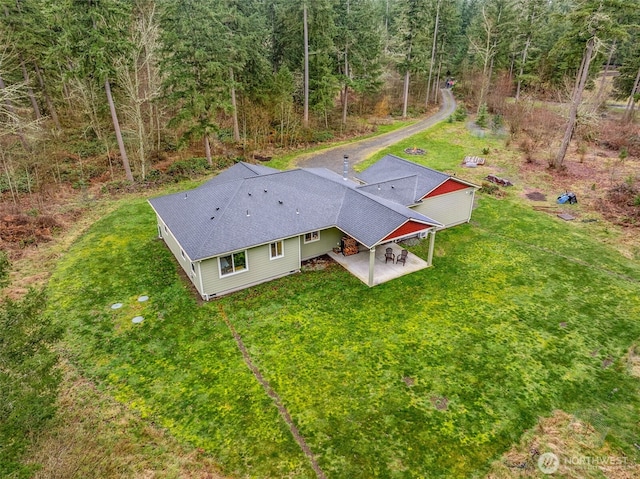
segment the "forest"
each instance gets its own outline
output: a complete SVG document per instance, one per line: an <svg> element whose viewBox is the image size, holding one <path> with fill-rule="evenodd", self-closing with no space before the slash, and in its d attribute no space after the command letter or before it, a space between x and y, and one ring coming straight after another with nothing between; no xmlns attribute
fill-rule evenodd
<svg viewBox="0 0 640 479"><path fill-rule="evenodd" d="M18 195L40 193L66 185L80 188L97 178L104 182L143 182L156 180L174 151L187 149L208 163L237 157L270 156L275 152L372 130L371 118L408 117L419 115L438 102L439 88L449 80L470 111L506 116L518 110L504 98L574 101L573 85L585 87L598 71L616 72L614 90L599 87L592 106L580 114L579 124L590 124L610 95L625 103L625 120L632 119L639 92L638 0L354 0L186 0L182 1L122 0L3 0L0 63L0 192L17 202ZM516 119L510 123L513 134L525 128Z"/></svg>

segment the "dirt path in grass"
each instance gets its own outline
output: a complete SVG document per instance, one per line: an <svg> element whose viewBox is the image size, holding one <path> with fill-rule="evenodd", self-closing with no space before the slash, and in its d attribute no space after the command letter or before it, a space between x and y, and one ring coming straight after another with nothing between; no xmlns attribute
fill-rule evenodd
<svg viewBox="0 0 640 479"><path fill-rule="evenodd" d="M228 318L222 306L219 304L219 311L234 338L246 364L252 372L267 394L274 402L279 413L289 428L293 437L309 461L318 478L323 479L327 477L320 467L314 455L303 436L301 435L290 414L284 405L280 397L260 372L253 362L241 337Z"/></svg>
<svg viewBox="0 0 640 479"><path fill-rule="evenodd" d="M440 110L435 114L410 126L378 136L329 149L298 159L296 163L298 167L323 167L338 173L343 174L343 161L344 155L349 155L349 177L354 175L353 165L366 159L378 151L433 126L448 117L455 111L456 103L450 90L442 88L442 104Z"/></svg>

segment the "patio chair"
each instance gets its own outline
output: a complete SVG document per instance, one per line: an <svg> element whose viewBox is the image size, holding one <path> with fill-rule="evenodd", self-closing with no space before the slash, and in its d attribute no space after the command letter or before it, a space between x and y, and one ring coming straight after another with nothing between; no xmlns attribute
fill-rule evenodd
<svg viewBox="0 0 640 479"><path fill-rule="evenodd" d="M387 247L389 248L386 248L385 257L385 264L390 260L391 260L393 264L395 260L395 253L394 255L393 250L391 247Z"/></svg>
<svg viewBox="0 0 640 479"><path fill-rule="evenodd" d="M402 262L403 266L406 264L406 260L408 255L408 250L404 249L403 249L400 254L397 258L396 260L396 264Z"/></svg>

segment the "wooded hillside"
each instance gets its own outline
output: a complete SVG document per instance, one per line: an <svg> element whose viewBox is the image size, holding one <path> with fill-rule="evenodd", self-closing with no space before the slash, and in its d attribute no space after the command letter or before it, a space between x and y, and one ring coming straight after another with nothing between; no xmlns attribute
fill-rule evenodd
<svg viewBox="0 0 640 479"><path fill-rule="evenodd" d="M13 198L63 183L81 187L97 176L104 180L144 181L154 178L166 154L187 145L211 165L215 156L248 157L369 128L362 118L415 115L438 101L438 88L453 79L458 96L465 95L468 105L505 115L504 98L511 93L517 100L528 94L555 100L573 99L576 109L581 100L571 86L584 87L600 69L616 73L614 96L628 102L624 118L631 120L638 93L639 52L638 27L639 0L315 0L131 0L2 0L0 70L0 192ZM611 92L599 86L591 111L596 112Z"/></svg>

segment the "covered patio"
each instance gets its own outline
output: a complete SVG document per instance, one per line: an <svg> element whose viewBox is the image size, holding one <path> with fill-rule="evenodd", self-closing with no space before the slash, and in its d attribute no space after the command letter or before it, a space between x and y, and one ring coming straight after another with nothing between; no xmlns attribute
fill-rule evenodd
<svg viewBox="0 0 640 479"><path fill-rule="evenodd" d="M394 242L377 245L373 249L361 251L357 254L348 256L344 256L340 253L329 252L328 255L340 264L352 274L369 286L374 286L391 280L426 268L431 266L430 262L423 260L414 254L409 253L406 259L406 264L398 263L390 260L385 263L385 254L386 248L392 248L395 258L398 258L403 248ZM435 233L430 233L431 244L432 246Z"/></svg>

